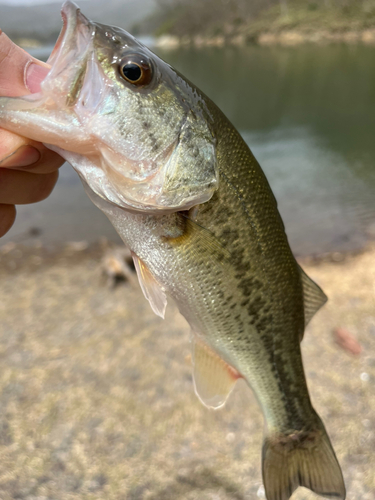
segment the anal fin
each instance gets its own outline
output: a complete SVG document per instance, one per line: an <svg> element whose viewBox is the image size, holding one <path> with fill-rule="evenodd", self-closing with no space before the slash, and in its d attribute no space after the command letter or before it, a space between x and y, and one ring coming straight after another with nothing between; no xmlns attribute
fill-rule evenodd
<svg viewBox="0 0 375 500"><path fill-rule="evenodd" d="M132 256L139 281L140 285L145 297L149 302L152 309L156 314L164 319L165 311L167 303L166 295L164 290L154 277L145 264L137 255L132 252Z"/></svg>
<svg viewBox="0 0 375 500"><path fill-rule="evenodd" d="M194 334L192 339L193 347L193 372L194 388L197 395L201 402L208 408L217 409L223 406L232 390L237 379L241 377L237 370L228 364L206 344Z"/></svg>

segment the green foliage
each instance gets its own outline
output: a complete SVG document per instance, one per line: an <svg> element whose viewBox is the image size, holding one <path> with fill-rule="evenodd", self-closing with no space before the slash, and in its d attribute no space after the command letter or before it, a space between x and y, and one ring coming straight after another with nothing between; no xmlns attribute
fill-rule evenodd
<svg viewBox="0 0 375 500"><path fill-rule="evenodd" d="M171 17L167 17L161 25L156 29L154 33L156 37L168 34L172 32L173 32L173 28L175 24L176 20L175 18Z"/></svg>
<svg viewBox="0 0 375 500"><path fill-rule="evenodd" d="M171 34L179 36L189 35L190 36L207 33L210 34L221 32L226 33L229 26L231 31L240 27L248 23L249 18L254 17L266 7L273 5L277 0L166 0L158 0L159 8L158 14L160 21L154 30L155 35L166 34Z"/></svg>
<svg viewBox="0 0 375 500"><path fill-rule="evenodd" d="M289 0L287 12L281 14L279 7L275 5L263 13L251 26L252 29L256 29L262 31L276 31L296 29L302 32L313 32L317 30L324 30L334 32L340 32L365 29L371 27L375 27L375 0L320 0L313 3L301 0Z"/></svg>
<svg viewBox="0 0 375 500"><path fill-rule="evenodd" d="M159 6L159 12L153 19L152 31L158 36L166 34L171 34L179 37L200 35L207 36L221 35L230 37L242 33L246 39L251 40L256 38L256 33L263 32L277 32L281 30L294 29L310 32L317 29L340 31L355 29L364 29L375 25L375 0L205 0L158 0Z"/></svg>

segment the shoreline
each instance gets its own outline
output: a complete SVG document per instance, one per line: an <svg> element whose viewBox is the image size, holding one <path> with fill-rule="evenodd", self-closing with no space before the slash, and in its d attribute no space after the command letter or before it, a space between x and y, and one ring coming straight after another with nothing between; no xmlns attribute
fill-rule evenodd
<svg viewBox="0 0 375 500"><path fill-rule="evenodd" d="M299 46L305 44L317 45L338 44L375 46L375 28L362 30L348 30L338 31L320 30L308 32L296 29L286 29L278 31L262 31L254 33L238 33L234 35L228 35L208 36L200 35L190 36L186 35L181 37L175 35L165 34L158 36L152 36L138 37L152 48L164 49L169 50L184 48L200 48L213 47L217 48L230 47L261 46ZM46 46L36 39L25 39L21 38L14 41L27 51L33 56L46 59L49 55L54 45Z"/></svg>
<svg viewBox="0 0 375 500"><path fill-rule="evenodd" d="M11 241L0 246L0 274L17 273L31 273L45 267L51 267L57 264L79 264L86 261L91 261L93 265L101 265L108 254L126 251L126 246L103 237L92 243L85 241L73 241L62 244L45 244L37 240L30 244L19 243ZM316 267L333 264L342 265L356 260L367 254L375 254L375 241L368 241L362 248L346 251L334 251L308 255L302 255L294 254L297 261L301 266Z"/></svg>
<svg viewBox="0 0 375 500"><path fill-rule="evenodd" d="M191 47L199 48L208 47L217 47L219 48L227 46L239 47L259 45L260 46L294 46L306 44L314 44L318 45L335 44L343 43L351 45L358 44L375 46L375 28L363 30L352 30L336 32L332 31L324 30L312 32L305 32L302 30L283 30L276 32L266 31L253 34L238 34L234 36L204 36L200 35L179 37L174 35L162 35L155 38L154 47L164 49L175 49Z"/></svg>

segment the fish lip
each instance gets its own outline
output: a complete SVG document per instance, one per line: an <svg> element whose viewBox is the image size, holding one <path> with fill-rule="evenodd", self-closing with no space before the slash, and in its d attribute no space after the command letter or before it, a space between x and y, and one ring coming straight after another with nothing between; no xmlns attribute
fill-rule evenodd
<svg viewBox="0 0 375 500"><path fill-rule="evenodd" d="M84 16L77 5L70 0L64 2L61 10L61 14L63 25L57 40L48 60L47 63L52 66L60 56L61 54L69 50L74 43L77 31L81 25L89 29L91 26L89 19Z"/></svg>

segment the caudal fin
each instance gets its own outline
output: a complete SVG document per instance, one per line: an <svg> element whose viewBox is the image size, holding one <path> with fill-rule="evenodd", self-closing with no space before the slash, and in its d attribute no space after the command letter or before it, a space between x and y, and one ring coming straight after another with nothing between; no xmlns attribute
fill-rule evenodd
<svg viewBox="0 0 375 500"><path fill-rule="evenodd" d="M322 496L327 498L344 500L346 495L345 487L341 470L328 436L323 426L319 430L311 431L301 431L286 435L267 436L263 446L262 459L263 481L267 500L288 500L298 486L303 486Z"/></svg>

